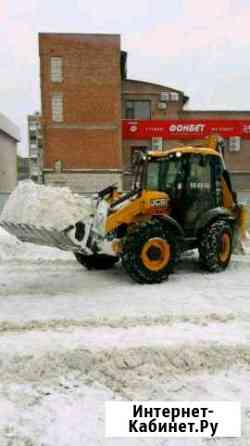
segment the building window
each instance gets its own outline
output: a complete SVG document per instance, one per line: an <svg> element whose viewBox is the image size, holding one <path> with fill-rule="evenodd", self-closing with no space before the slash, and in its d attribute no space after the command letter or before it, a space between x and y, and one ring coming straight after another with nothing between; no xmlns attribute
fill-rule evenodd
<svg viewBox="0 0 250 446"><path fill-rule="evenodd" d="M30 131L30 141L33 142L37 140L37 135L36 131Z"/></svg>
<svg viewBox="0 0 250 446"><path fill-rule="evenodd" d="M54 166L56 173L61 173L63 170L63 161L61 160L56 160L54 164Z"/></svg>
<svg viewBox="0 0 250 446"><path fill-rule="evenodd" d="M126 119L143 119L147 120L151 119L151 105L150 101L145 101L129 100L127 101L126 102L126 106L125 115Z"/></svg>
<svg viewBox="0 0 250 446"><path fill-rule="evenodd" d="M160 95L160 101L164 102L168 102L169 100L169 92L163 91L165 92L161 92Z"/></svg>
<svg viewBox="0 0 250 446"><path fill-rule="evenodd" d="M63 80L63 58L61 57L51 57L50 61L51 77L51 81L54 82L62 82Z"/></svg>
<svg viewBox="0 0 250 446"><path fill-rule="evenodd" d="M63 122L63 94L59 92L54 92L52 95L52 120L55 122Z"/></svg>
<svg viewBox="0 0 250 446"><path fill-rule="evenodd" d="M239 152L240 150L241 142L241 138L237 136L233 137L231 137L229 138L229 142L228 146L229 152Z"/></svg>
<svg viewBox="0 0 250 446"><path fill-rule="evenodd" d="M35 123L30 123L29 126L30 131L36 131L37 126L36 125Z"/></svg>

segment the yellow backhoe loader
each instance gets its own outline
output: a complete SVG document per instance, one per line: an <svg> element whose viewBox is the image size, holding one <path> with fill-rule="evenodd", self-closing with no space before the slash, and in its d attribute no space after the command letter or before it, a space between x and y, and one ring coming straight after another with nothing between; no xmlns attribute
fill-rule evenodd
<svg viewBox="0 0 250 446"><path fill-rule="evenodd" d="M95 212L86 221L80 221L62 231L23 224L16 224L5 221L1 222L1 226L22 241L52 246L73 252L77 260L88 269L110 269L119 259L128 275L138 283L159 283L166 279L174 270L183 251L198 248L201 267L211 272L223 271L229 264L234 243L239 239L238 235L246 230L247 210L237 202L237 197L231 186L231 182L216 140L211 140L208 147L179 147L163 152L138 153L134 165L134 178L130 193L118 193L114 184L96 194L95 200Z"/></svg>

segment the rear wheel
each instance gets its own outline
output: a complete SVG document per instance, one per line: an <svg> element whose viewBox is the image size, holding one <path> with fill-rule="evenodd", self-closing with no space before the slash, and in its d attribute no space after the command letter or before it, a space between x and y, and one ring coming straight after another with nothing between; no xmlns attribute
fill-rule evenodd
<svg viewBox="0 0 250 446"><path fill-rule="evenodd" d="M229 263L231 258L232 248L232 230L231 226L228 222L224 221L216 221L208 226L201 235L199 248L200 260L201 265L206 269L211 272L219 272L223 270L227 267Z"/></svg>
<svg viewBox="0 0 250 446"><path fill-rule="evenodd" d="M92 269L99 270L106 270L111 268L118 262L119 258L117 257L111 256L104 254L96 254L88 256L84 255L80 253L74 253L76 259L79 263L85 267L90 270Z"/></svg>
<svg viewBox="0 0 250 446"><path fill-rule="evenodd" d="M158 221L151 221L135 225L124 239L123 242L122 263L124 268L132 279L139 283L149 283L147 284L159 283L168 278L168 274L172 272L177 260L177 247L174 235L172 232Z"/></svg>

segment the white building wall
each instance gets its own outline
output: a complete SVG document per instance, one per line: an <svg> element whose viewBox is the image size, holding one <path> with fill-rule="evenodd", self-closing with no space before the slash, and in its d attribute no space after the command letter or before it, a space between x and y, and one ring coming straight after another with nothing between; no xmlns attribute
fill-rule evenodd
<svg viewBox="0 0 250 446"><path fill-rule="evenodd" d="M12 138L7 135L7 134L0 131L0 193L8 193L13 191L16 186L17 182L17 142Z"/></svg>
<svg viewBox="0 0 250 446"><path fill-rule="evenodd" d="M93 172L89 172L61 173L48 173L48 172L44 174L44 180L45 184L49 185L58 186L65 186L69 187L73 192L85 194L97 192L110 185L117 184L118 190L122 190L122 174L119 172Z"/></svg>

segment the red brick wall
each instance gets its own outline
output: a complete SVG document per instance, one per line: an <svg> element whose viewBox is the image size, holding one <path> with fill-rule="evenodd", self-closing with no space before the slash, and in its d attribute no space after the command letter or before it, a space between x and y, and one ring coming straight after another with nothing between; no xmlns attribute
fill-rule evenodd
<svg viewBox="0 0 250 446"><path fill-rule="evenodd" d="M117 169L120 165L119 152L117 149L117 131L74 129L70 129L70 130L62 128L59 129L49 128L47 132L47 139L46 150L44 154L44 163L47 168L53 168L56 160L63 160L64 168L69 169L78 169L82 168L89 169Z"/></svg>
<svg viewBox="0 0 250 446"><path fill-rule="evenodd" d="M52 168L55 160L62 159L64 163L64 168L117 168L121 168L121 87L120 64L120 37L116 35L46 34L40 34L39 41L43 127L44 155L44 168ZM52 121L51 104L52 93L57 91L63 92L64 114L64 122L59 124ZM50 59L54 56L63 57L63 83L53 83L50 79Z"/></svg>

